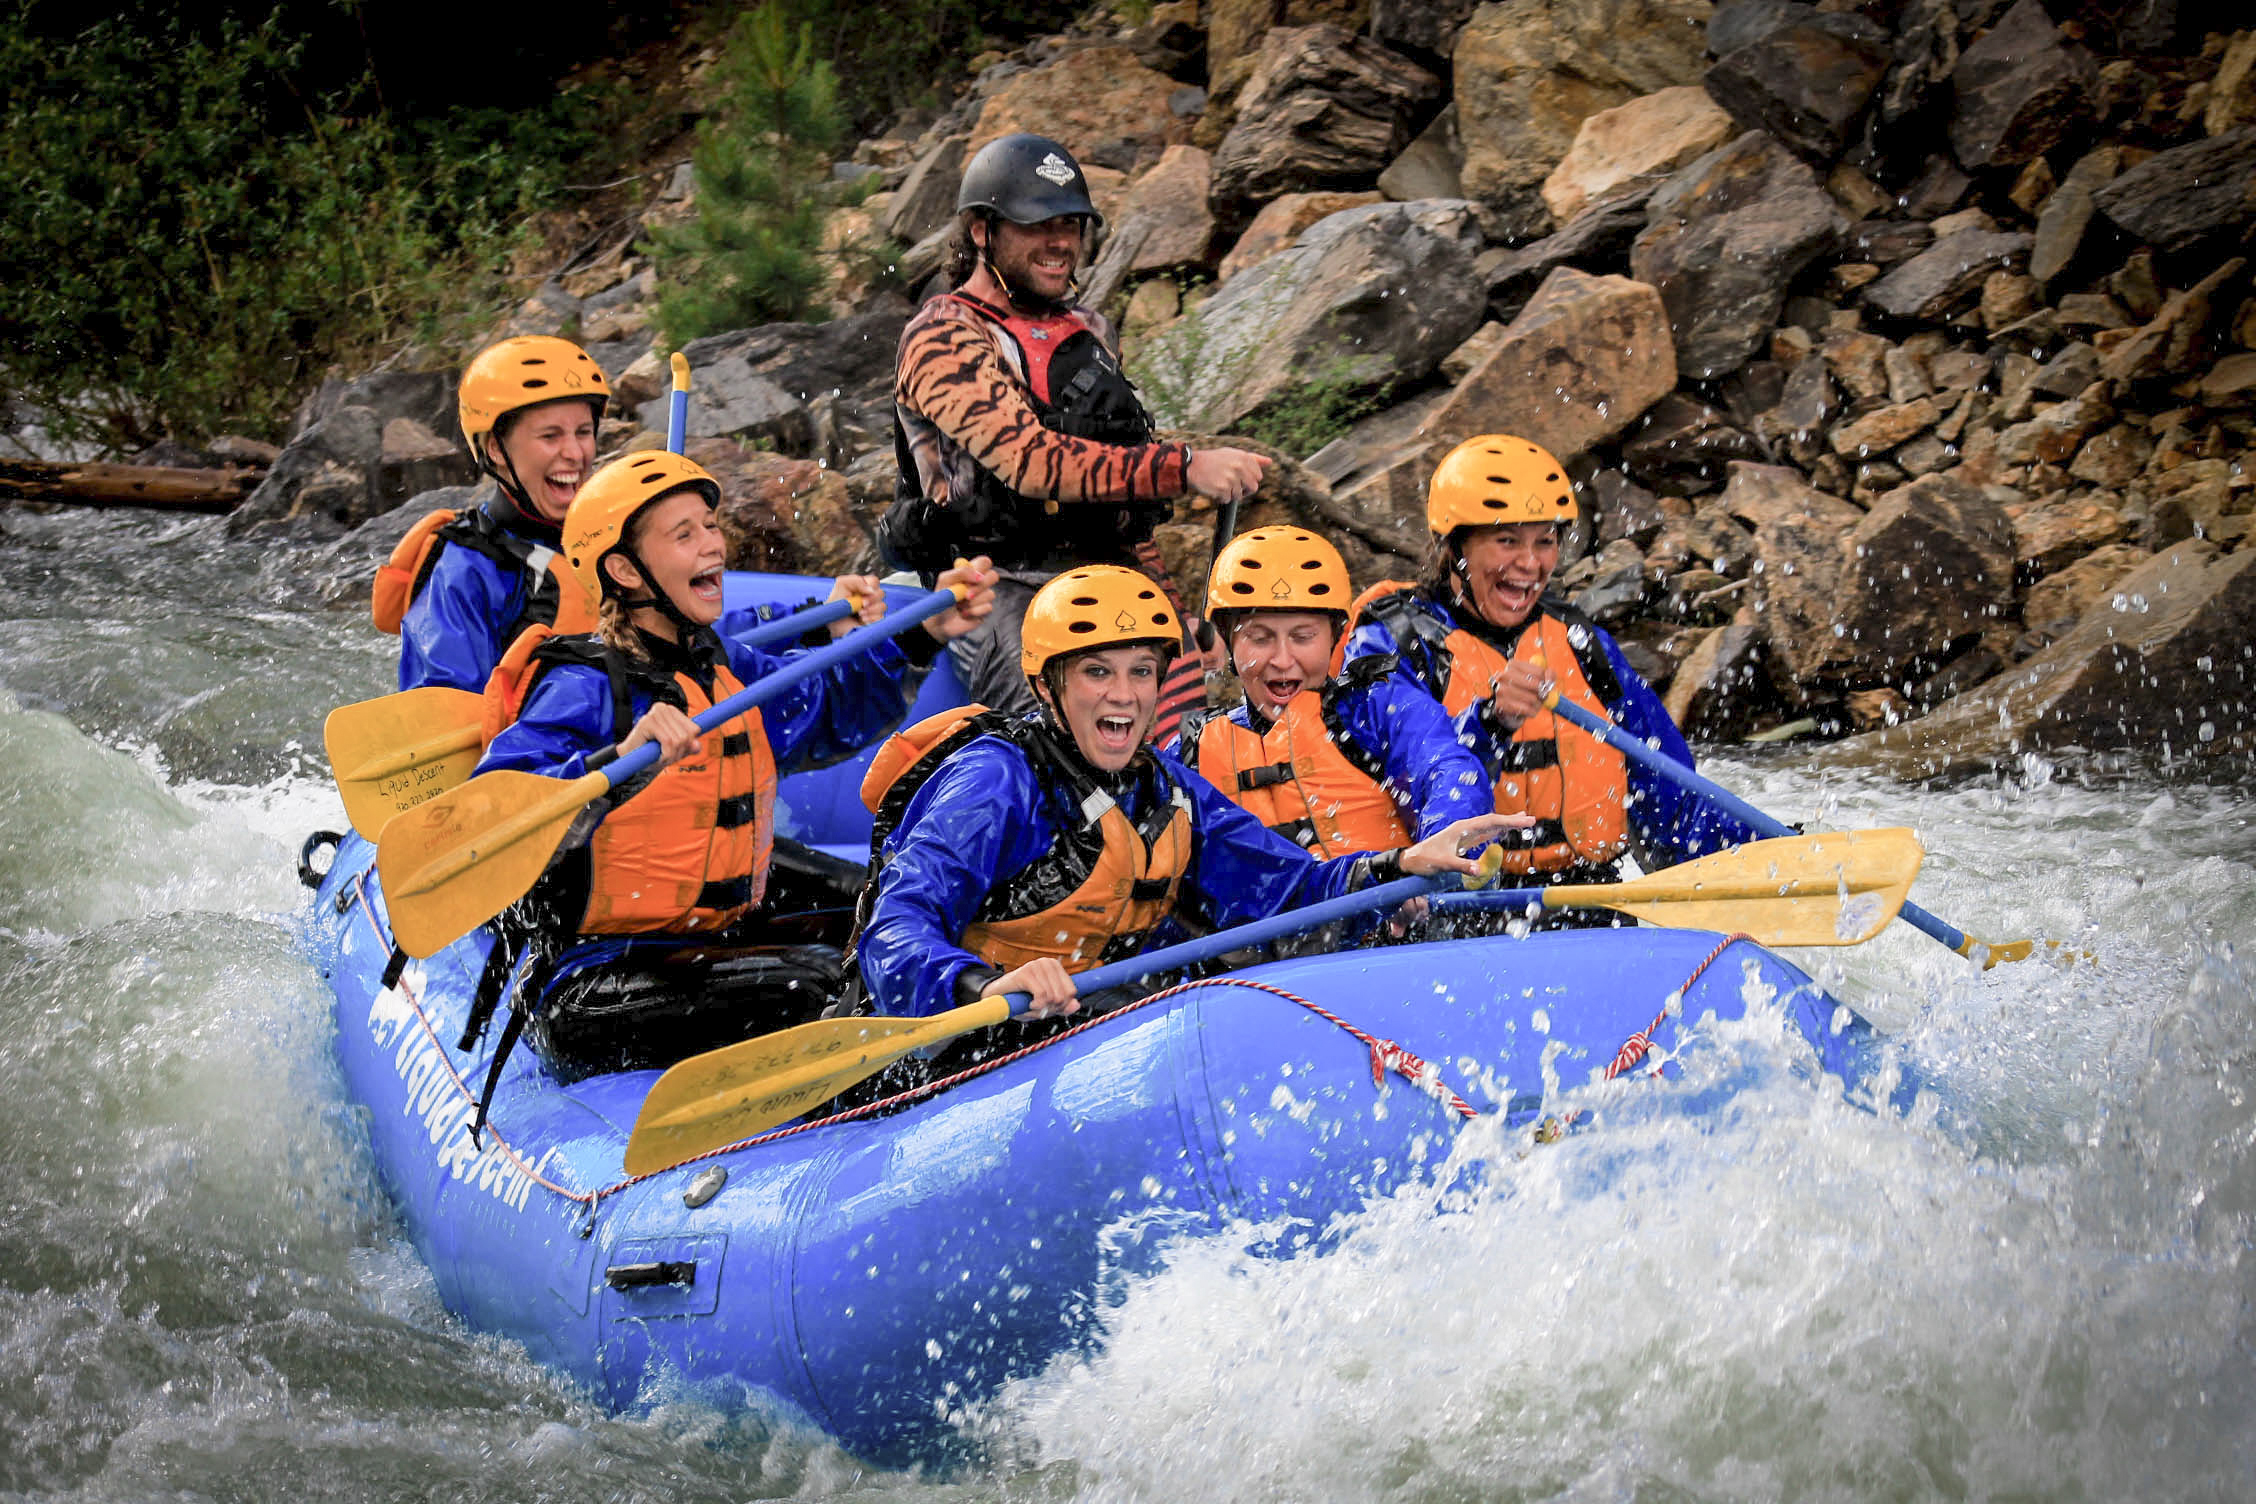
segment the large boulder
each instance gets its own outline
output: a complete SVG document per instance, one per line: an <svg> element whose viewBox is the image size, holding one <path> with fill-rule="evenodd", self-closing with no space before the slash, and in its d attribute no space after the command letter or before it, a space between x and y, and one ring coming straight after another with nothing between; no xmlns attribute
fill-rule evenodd
<svg viewBox="0 0 2256 1504"><path fill-rule="evenodd" d="M1157 164L1130 187L1118 218L1082 290L1082 298L1092 306L1103 306L1128 280L1141 275L1207 265L1216 227L1208 202L1211 179L1210 155L1193 145L1169 146Z"/></svg>
<svg viewBox="0 0 2256 1504"><path fill-rule="evenodd" d="M2024 263L2033 243L2028 234L1967 228L1948 234L1863 289L1863 304L1892 319L1935 322L1976 297L1990 273Z"/></svg>
<svg viewBox="0 0 2256 1504"><path fill-rule="evenodd" d="M1123 167L1145 153L1154 158L1168 145L1189 139L1190 124L1169 107L1180 85L1169 76L1145 66L1128 47L1098 46L1069 51L1045 66L1012 75L984 100L967 142L966 159L989 141L1013 132L1032 131L1059 141L1084 162L1120 159Z"/></svg>
<svg viewBox="0 0 2256 1504"><path fill-rule="evenodd" d="M885 230L894 239L913 245L953 222L969 136L952 135L939 140L918 157L900 186L894 192L886 215Z"/></svg>
<svg viewBox="0 0 2256 1504"><path fill-rule="evenodd" d="M1437 199L1409 204L1379 204L1335 214L1313 226L1289 249L1233 277L1199 308L1153 336L1137 360L1137 377L1155 414L1168 426L1222 430L1298 387L1357 393L1421 379L1479 326L1483 299L1471 269L1479 237L1471 204Z"/></svg>
<svg viewBox="0 0 2256 1504"><path fill-rule="evenodd" d="M1664 89L1584 119L1568 152L1542 184L1542 197L1556 221L1565 227L1594 202L1608 198L1625 185L1650 174L1668 172L1720 146L1740 132L1729 115L1700 88L1688 85Z"/></svg>
<svg viewBox="0 0 2256 1504"><path fill-rule="evenodd" d="M226 517L225 532L236 537L286 524L317 536L336 536L400 506L403 501L428 490L472 482L478 473L466 450L411 416L383 417L379 407L348 403L331 409L287 445L247 499Z"/></svg>
<svg viewBox="0 0 2256 1504"><path fill-rule="evenodd" d="M786 454L835 460L840 456L822 452L825 426L865 435L889 432L891 386L900 333L907 317L899 311L880 310L819 324L779 323L700 338L682 348L693 374L687 429L689 437L765 438ZM637 416L645 428L664 432L669 398L660 397L642 405Z"/></svg>
<svg viewBox="0 0 2256 1504"><path fill-rule="evenodd" d="M1226 104L1242 89L1257 65L1265 36L1273 29L1331 23L1351 33L1361 31L1373 18L1373 0L1204 0L1203 10L1208 70L1207 92L1213 101ZM1380 43L1392 45L1374 26L1373 35Z"/></svg>
<svg viewBox="0 0 2256 1504"><path fill-rule="evenodd" d="M1969 169L2015 165L2043 155L2079 125L2090 109L2094 71L2088 54L2064 38L2039 0L2018 0L1990 30L1963 49L1952 76L1956 102L1949 133L1955 155Z"/></svg>
<svg viewBox="0 0 2256 1504"><path fill-rule="evenodd" d="M1768 343L1795 274L1839 242L1849 223L1808 166L1762 132L1749 132L1686 167L1659 189L1648 203L1646 227L1631 251L1632 275L1658 289L1669 312L1678 366L1685 375L1708 380L1734 371Z"/></svg>
<svg viewBox="0 0 2256 1504"><path fill-rule="evenodd" d="M1917 777L1988 768L2030 751L2123 751L2173 762L2256 752L2256 664L2247 647L2256 637L2256 550L2223 555L2207 542L2187 541L2167 548L2115 581L2111 593L2084 611L2064 634L2031 658L1910 724L1840 744L1821 755L1825 763L1880 764Z"/></svg>
<svg viewBox="0 0 2256 1504"><path fill-rule="evenodd" d="M1541 201L1541 184L1569 150L1584 119L1660 89L1699 83L1705 67L1702 28L1711 10L1708 0L1493 0L1480 6L1459 32L1452 60L1459 135L1465 154L1462 178L1467 195L1481 202L1492 239L1526 239L1551 229L1551 214Z"/></svg>
<svg viewBox="0 0 2256 1504"><path fill-rule="evenodd" d="M1329 24L1271 29L1237 103L1237 120L1214 154L1212 191L1217 205L1264 200L1285 192L1370 186L1410 140L1410 122L1422 104L1439 96L1442 84L1433 74L1376 43Z"/></svg>
<svg viewBox="0 0 2256 1504"><path fill-rule="evenodd" d="M2167 251L2180 250L2213 233L2228 231L2256 221L2256 124L2156 154L2097 190L2092 197L2099 211L2134 236Z"/></svg>
<svg viewBox="0 0 2256 1504"><path fill-rule="evenodd" d="M1888 69L1892 50L1886 29L1860 15L1820 13L1813 7L1758 0L1720 10L1708 37L1720 60L1705 74L1704 89L1745 130L1762 130L1810 160L1829 163L1852 140L1858 122ZM1755 12L1763 22L1729 29L1722 25L1727 12Z"/></svg>
<svg viewBox="0 0 2256 1504"><path fill-rule="evenodd" d="M1228 281L1233 275L1290 247L1307 228L1336 213L1381 202L1382 194L1372 191L1283 194L1264 205L1238 237L1218 268L1216 281Z"/></svg>
<svg viewBox="0 0 2256 1504"><path fill-rule="evenodd" d="M1507 432L1529 439L1565 460L1619 434L1676 385L1678 371L1661 296L1650 286L1617 276L1592 276L1560 266L1553 272L1488 353L1422 425L1420 437L1437 446L1453 445L1482 433Z"/></svg>

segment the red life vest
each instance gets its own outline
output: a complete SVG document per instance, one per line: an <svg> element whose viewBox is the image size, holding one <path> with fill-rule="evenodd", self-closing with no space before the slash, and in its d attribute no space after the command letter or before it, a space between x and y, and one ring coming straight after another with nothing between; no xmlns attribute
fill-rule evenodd
<svg viewBox="0 0 2256 1504"><path fill-rule="evenodd" d="M1062 788L1080 810L1080 824L1063 833L1051 851L1003 881L986 897L958 944L1006 972L1041 956L1055 957L1072 973L1137 951L1145 934L1171 915L1193 853L1195 831L1189 793L1176 786L1139 821L1133 821L1062 752L1042 725L973 705L946 711L897 733L880 749L862 786L862 798L877 818L872 848L896 827L913 793L958 749L985 735L1002 735L1025 752L1044 788Z"/></svg>
<svg viewBox="0 0 2256 1504"><path fill-rule="evenodd" d="M1386 783L1382 764L1347 735L1334 705L1340 686L1337 680L1297 693L1262 734L1230 717L1215 716L1185 727L1181 744L1182 757L1264 825L1323 859L1409 846L1414 837ZM1348 669L1367 680L1391 670L1392 660L1365 657Z"/></svg>
<svg viewBox="0 0 2256 1504"><path fill-rule="evenodd" d="M1609 864L1628 849L1627 762L1621 753L1549 711L1540 711L1514 730L1495 784L1494 803L1498 814L1526 813L1536 818L1528 847L1506 850L1505 870L1527 875ZM1389 580L1367 590L1356 600L1349 630L1366 613L1381 621L1404 649L1421 640L1447 672L1440 699L1452 717L1486 696L1510 662L1538 662L1562 697L1608 718L1612 710L1593 686L1593 678L1619 689L1603 650L1584 621L1563 619L1552 607L1540 607L1505 650L1489 638L1463 626L1448 628L1420 603L1415 586Z"/></svg>
<svg viewBox="0 0 2256 1504"><path fill-rule="evenodd" d="M777 771L760 714L756 708L706 734L700 751L662 770L608 811L587 845L586 899L576 927L581 934L691 933L721 929L761 902L773 847ZM605 669L613 695L612 741L625 737L634 719L631 685L694 716L744 688L724 662L714 664L710 693L685 671L671 674L614 650L590 635L561 636L538 626L519 636L489 679L485 692L487 741L516 719L538 675L556 663L580 663Z"/></svg>

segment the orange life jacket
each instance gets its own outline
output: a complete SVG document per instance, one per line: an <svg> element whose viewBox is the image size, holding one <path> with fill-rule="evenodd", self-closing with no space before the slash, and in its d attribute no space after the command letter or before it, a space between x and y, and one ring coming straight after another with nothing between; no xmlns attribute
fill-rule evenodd
<svg viewBox="0 0 2256 1504"><path fill-rule="evenodd" d="M760 713L756 708L706 734L700 751L662 770L608 811L586 847L585 903L576 925L581 934L685 933L721 929L761 902L773 847L777 772ZM632 688L674 704L693 717L744 687L723 661L715 664L710 694L687 672L671 674L617 652L591 635L561 635L537 626L519 636L489 679L485 692L487 741L515 720L540 673L558 663L580 663L604 669L612 690L612 741L625 737L634 720Z"/></svg>
<svg viewBox="0 0 2256 1504"><path fill-rule="evenodd" d="M463 513L443 508L427 513L401 538L375 576L370 607L374 626L388 634L398 636L407 611L426 583L442 550L451 543L465 546L527 576L525 602L519 616L502 635L514 639L529 626L548 623L567 633L592 631L595 623L575 582L571 580L561 552L513 533L498 524L482 506Z"/></svg>
<svg viewBox="0 0 2256 1504"><path fill-rule="evenodd" d="M1385 782L1384 766L1347 734L1334 704L1342 684L1338 679L1294 695L1265 733L1230 717L1214 716L1184 727L1181 757L1270 829L1323 858L1409 846L1414 838ZM1348 668L1351 681L1368 682L1393 669L1392 659L1364 657Z"/></svg>
<svg viewBox="0 0 2256 1504"><path fill-rule="evenodd" d="M1045 790L1060 789L1080 811L1080 823L1064 832L1051 851L1003 881L986 897L958 943L1006 972L1041 956L1055 957L1072 973L1136 951L1145 935L1172 914L1195 844L1189 792L1170 783L1170 799L1156 802L1139 823L1132 821L1040 724L973 705L942 712L896 734L879 750L862 785L863 802L874 812L873 851L894 830L914 793L956 750L985 735L1003 735L1026 754Z"/></svg>
<svg viewBox="0 0 2256 1504"><path fill-rule="evenodd" d="M1506 847L1505 871L1542 874L1611 863L1628 849L1627 762L1622 753L1550 712L1540 711L1513 731L1494 789L1495 812L1535 816L1527 847ZM1390 580L1365 591L1354 604L1349 630L1366 614L1384 623L1402 648L1421 640L1447 673L1440 700L1452 717L1490 693L1490 686L1510 662L1539 662L1562 696L1603 717L1612 713L1593 682L1610 687L1618 700L1620 686L1590 625L1577 614L1544 604L1512 640L1508 651L1487 636L1461 626L1450 628L1416 602L1416 586Z"/></svg>

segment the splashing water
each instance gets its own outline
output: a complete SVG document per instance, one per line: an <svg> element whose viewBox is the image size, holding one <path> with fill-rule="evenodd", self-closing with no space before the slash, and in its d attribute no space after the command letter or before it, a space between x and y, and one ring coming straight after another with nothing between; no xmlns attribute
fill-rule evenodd
<svg viewBox="0 0 2256 1504"><path fill-rule="evenodd" d="M311 747L329 705L388 689L388 651L356 614L309 611L188 531L126 520L8 516L0 556L0 1163L0 1494L66 1498L528 1498L1647 1499L2240 1498L2255 1467L2256 994L2239 942L2256 922L2256 846L2245 787L2094 779L2032 757L2008 777L1923 789L1764 761L1710 769L1762 809L1819 828L1913 824L1931 853L1914 897L1979 936L2058 938L2097 962L1975 968L1898 923L1867 945L1794 957L1894 1038L1927 1087L1909 1114L1866 1112L1813 1072L1807 1047L1759 996L1745 1021L1707 1024L1680 1050L1681 1080L1564 1089L1588 1115L1556 1144L1473 1124L1429 1187L1387 1198L1333 1230L1324 1255L1280 1256L1283 1228L1246 1228L1179 1249L1160 1273L1120 1280L1103 1348L1024 1381L971 1416L985 1452L955 1477L868 1472L818 1438L685 1397L612 1418L515 1349L452 1323L376 1188L359 1119L330 1065L327 990L296 948L295 842L342 817Z"/></svg>

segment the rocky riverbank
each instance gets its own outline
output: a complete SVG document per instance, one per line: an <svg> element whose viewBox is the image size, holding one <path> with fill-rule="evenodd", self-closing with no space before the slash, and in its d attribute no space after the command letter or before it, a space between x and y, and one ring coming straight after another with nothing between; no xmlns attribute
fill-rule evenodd
<svg viewBox="0 0 2256 1504"><path fill-rule="evenodd" d="M999 133L1042 129L1083 158L1109 227L1085 291L1123 322L1131 368L1171 429L1267 437L1285 460L1246 521L1290 515L1340 540L1362 582L1416 568L1426 475L1451 442L1479 431L1524 433L1568 459L1587 512L1560 588L1618 636L1693 736L1726 740L1783 728L1870 732L1839 751L1926 772L2065 747L2189 757L2256 749L2256 550L2243 547L2256 499L2247 453L2256 415L2256 32L2215 6L2017 1L1575 0L1177 0L988 58L946 111L899 120L836 169L884 186L832 224L839 248L891 244L890 275L842 253L828 322L742 330L693 344L692 453L723 477L741 565L825 572L868 561L868 530L892 493L889 386L894 341L915 297L931 292L962 161ZM451 372L388 372L324 388L230 533L357 531L335 546L356 568L469 470L451 439ZM653 275L626 244L538 289L510 329L576 334L627 397L605 438L614 447L657 442L667 377L648 330ZM1211 527L1186 506L1162 540L1186 583L1202 580ZM679 216L696 188L684 172L654 191L645 220Z"/></svg>

